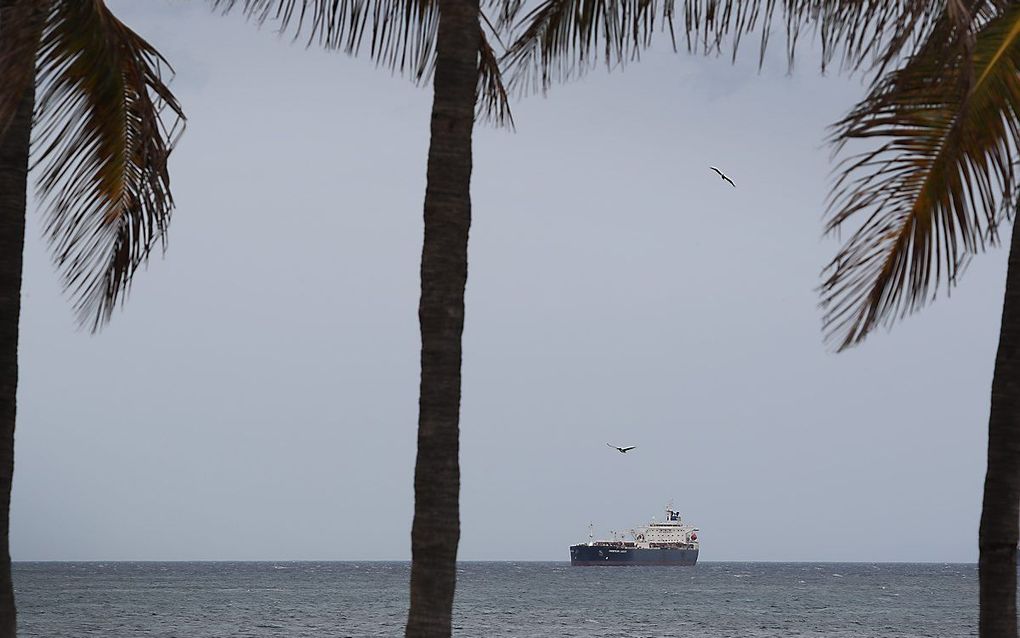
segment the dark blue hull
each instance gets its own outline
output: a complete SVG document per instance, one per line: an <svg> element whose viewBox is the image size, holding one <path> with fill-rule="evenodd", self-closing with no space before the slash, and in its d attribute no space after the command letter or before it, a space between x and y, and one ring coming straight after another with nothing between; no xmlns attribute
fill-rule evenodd
<svg viewBox="0 0 1020 638"><path fill-rule="evenodd" d="M571 564L577 566L691 566L696 564L699 550L694 548L650 548L620 547L582 544L570 546Z"/></svg>

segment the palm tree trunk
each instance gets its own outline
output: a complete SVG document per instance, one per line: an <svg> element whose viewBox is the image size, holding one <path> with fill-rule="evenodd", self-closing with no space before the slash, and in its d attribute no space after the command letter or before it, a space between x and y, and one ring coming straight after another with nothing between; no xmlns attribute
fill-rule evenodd
<svg viewBox="0 0 1020 638"><path fill-rule="evenodd" d="M29 146L35 91L33 81L23 92L16 114L0 137L0 638L13 638L16 633L16 616L9 545L10 502L14 467L14 439L18 369L17 360L25 221ZM10 16L13 0L0 0L0 24L4 24ZM30 57L24 63L35 64Z"/></svg>
<svg viewBox="0 0 1020 638"><path fill-rule="evenodd" d="M471 217L470 184L479 45L479 0L439 0L439 21L430 144L427 169L419 315L422 345L417 462L415 470L415 510L412 531L412 562L407 637L450 637L456 576L456 558L459 539L459 417L461 382L461 342L464 320L464 297L467 274L467 244Z"/></svg>
<svg viewBox="0 0 1020 638"><path fill-rule="evenodd" d="M979 539L980 618L979 635L983 638L1017 638L1016 604L1018 524L1020 520L1020 221L1014 221L1012 234L998 349L993 376L989 425L988 456Z"/></svg>

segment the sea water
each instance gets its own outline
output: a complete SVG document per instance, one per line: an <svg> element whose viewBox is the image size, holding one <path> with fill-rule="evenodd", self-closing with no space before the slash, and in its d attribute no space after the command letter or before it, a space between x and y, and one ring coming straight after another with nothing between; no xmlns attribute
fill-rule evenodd
<svg viewBox="0 0 1020 638"><path fill-rule="evenodd" d="M467 637L576 637L809 638L901 638L977 636L977 567L967 564L738 563L704 562L692 567L571 567L568 563L482 562L459 564L453 635ZM409 564L401 562L167 563L15 563L14 572L21 638L162 637L168 638L401 636L407 614Z"/></svg>

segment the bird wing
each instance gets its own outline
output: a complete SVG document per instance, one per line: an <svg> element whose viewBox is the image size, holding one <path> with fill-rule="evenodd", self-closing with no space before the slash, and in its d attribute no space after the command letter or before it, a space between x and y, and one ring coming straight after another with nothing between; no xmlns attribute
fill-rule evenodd
<svg viewBox="0 0 1020 638"><path fill-rule="evenodd" d="M612 445L612 444L607 442L607 446L608 446L615 449L619 449L618 446Z"/></svg>
<svg viewBox="0 0 1020 638"><path fill-rule="evenodd" d="M717 168L713 166L710 166L710 169L714 171L721 177L725 179L725 175Z"/></svg>
<svg viewBox="0 0 1020 638"><path fill-rule="evenodd" d="M728 177L724 175L723 174L723 179L731 184L731 186L735 187L735 183Z"/></svg>
<svg viewBox="0 0 1020 638"><path fill-rule="evenodd" d="M618 448L620 451L625 452L636 448L636 446L628 446L626 447Z"/></svg>

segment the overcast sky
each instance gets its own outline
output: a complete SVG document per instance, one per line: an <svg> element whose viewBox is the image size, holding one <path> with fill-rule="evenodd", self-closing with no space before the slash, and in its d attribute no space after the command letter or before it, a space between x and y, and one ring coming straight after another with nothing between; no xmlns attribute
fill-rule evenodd
<svg viewBox="0 0 1020 638"><path fill-rule="evenodd" d="M515 102L516 134L483 127L476 134L462 413L462 558L466 560L568 560L567 546L586 539L589 521L602 533L647 522L671 500L701 530L702 560L976 561L990 386L1007 256L1003 248L976 259L955 293L849 353L833 355L822 341L817 300L818 271L839 245L820 234L831 166L825 131L863 93L860 79L821 76L810 48L788 76L779 39L761 75L752 43L737 62L654 51L621 73L597 71L542 98ZM31 211L26 251L12 548L15 560L408 559L418 386L418 270L431 93L362 60L307 50L232 17L214 16L204 3L117 2L110 6L168 57L178 73L173 86L190 119L171 166L177 206L167 254L138 275L128 304L98 337L78 330L41 236L39 211ZM721 166L738 184L734 190L707 169ZM639 446L625 456L606 448L606 442Z"/></svg>

